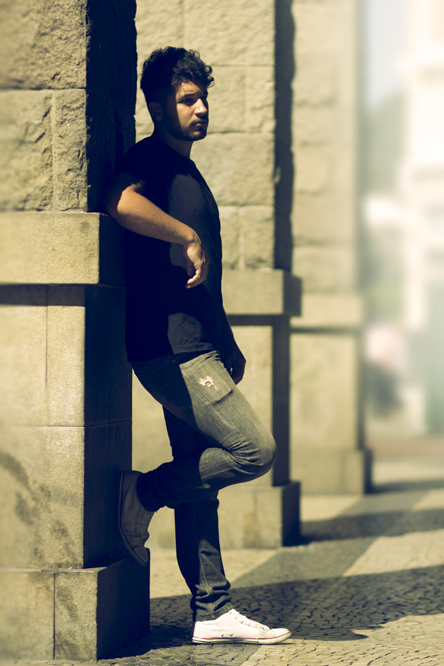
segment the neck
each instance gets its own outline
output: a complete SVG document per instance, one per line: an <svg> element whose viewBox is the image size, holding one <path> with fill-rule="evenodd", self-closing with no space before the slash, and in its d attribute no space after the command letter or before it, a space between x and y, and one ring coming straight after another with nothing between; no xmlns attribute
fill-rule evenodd
<svg viewBox="0 0 444 666"><path fill-rule="evenodd" d="M165 143L172 148L177 152L186 158L190 158L191 149L194 141L183 141L172 136L167 132L160 126L155 126L155 128L152 136L161 141Z"/></svg>

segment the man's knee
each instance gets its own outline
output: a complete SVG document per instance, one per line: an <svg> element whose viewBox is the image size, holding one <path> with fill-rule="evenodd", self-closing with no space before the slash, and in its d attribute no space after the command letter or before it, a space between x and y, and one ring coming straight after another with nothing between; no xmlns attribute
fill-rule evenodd
<svg viewBox="0 0 444 666"><path fill-rule="evenodd" d="M265 475L273 466L277 456L277 448L275 440L268 431L264 431L261 436L257 441L257 457L255 463L256 470L254 475L258 477Z"/></svg>

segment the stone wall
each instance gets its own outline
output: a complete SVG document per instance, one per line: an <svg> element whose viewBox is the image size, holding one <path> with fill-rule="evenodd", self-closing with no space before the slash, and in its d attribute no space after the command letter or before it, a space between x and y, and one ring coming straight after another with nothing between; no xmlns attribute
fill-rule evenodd
<svg viewBox="0 0 444 666"><path fill-rule="evenodd" d="M117 157L134 141L134 113L136 74L134 3L118 0L112 2L65 0L39 3L23 0L3 5L1 45L8 55L2 61L0 100L1 127L0 228L0 482L2 488L0 554L0 655L4 658L91 660L148 629L149 574L124 555L115 522L117 473L131 465L131 372L124 350L124 288L122 258L122 229L99 211L101 191Z"/></svg>
<svg viewBox="0 0 444 666"><path fill-rule="evenodd" d="M358 78L359 57L357 44L359 3L353 0L294 0L292 9L297 35L294 51L296 74L293 83L292 141L295 164L294 197L291 216L293 235L293 271L302 277L304 285L302 318L292 319L291 357L292 361L292 476L302 480L304 491L310 493L361 493L369 486L369 462L362 437L362 419L360 379L360 327L362 318L357 266L358 256L357 194L358 180L357 156Z"/></svg>

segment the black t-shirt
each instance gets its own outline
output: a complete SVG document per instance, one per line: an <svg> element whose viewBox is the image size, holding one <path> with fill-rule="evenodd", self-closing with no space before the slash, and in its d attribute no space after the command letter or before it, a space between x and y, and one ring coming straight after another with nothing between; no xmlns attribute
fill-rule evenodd
<svg viewBox="0 0 444 666"><path fill-rule="evenodd" d="M200 352L217 348L221 337L222 298L221 294L222 256L219 215L217 205L205 181L192 160L187 158L157 139L149 137L134 145L117 165L116 172L126 172L144 182L143 194L165 212L191 227L197 232L210 259L209 274L205 282L188 290L185 286L188 278L182 246L151 238L126 230L126 342L129 361L142 361L173 353Z"/></svg>

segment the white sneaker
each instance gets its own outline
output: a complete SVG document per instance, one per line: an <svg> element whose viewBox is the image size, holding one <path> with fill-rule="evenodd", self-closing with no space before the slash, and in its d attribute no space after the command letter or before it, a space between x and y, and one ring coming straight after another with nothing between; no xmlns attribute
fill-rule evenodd
<svg viewBox="0 0 444 666"><path fill-rule="evenodd" d="M256 622L238 613L235 609L231 610L214 620L199 622L195 623L192 642L197 643L211 643L230 642L264 644L272 644L279 643L290 637L291 632L286 629L270 629L269 627Z"/></svg>

